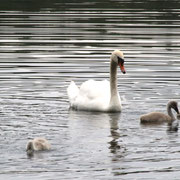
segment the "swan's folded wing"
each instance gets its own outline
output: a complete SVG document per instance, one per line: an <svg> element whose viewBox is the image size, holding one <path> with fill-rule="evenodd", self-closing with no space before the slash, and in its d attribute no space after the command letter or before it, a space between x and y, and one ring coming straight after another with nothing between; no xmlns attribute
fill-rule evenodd
<svg viewBox="0 0 180 180"><path fill-rule="evenodd" d="M104 99L104 98L109 100L110 98L110 86L108 81L107 80L101 81L100 81L89 80L85 82L81 85L80 89L80 93L78 93L82 96L87 98L91 100L94 99L100 98Z"/></svg>
<svg viewBox="0 0 180 180"><path fill-rule="evenodd" d="M76 109L82 110L105 111L107 110L109 104L110 98L110 86L108 81L107 80L103 81L100 81L88 80L81 85L80 88L77 87L74 82L71 82L71 83L68 88L68 94L70 101L70 106Z"/></svg>

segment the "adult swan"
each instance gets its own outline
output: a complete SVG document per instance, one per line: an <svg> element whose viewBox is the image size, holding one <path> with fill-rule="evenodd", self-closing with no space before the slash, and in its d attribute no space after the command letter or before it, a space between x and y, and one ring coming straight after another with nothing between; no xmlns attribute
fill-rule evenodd
<svg viewBox="0 0 180 180"><path fill-rule="evenodd" d="M124 57L122 51L118 50L116 50L112 52L110 63L110 82L106 80L100 81L89 80L85 82L78 88L76 84L72 81L67 89L67 91L70 103L70 107L76 110L94 111L111 112L120 112L121 110L121 102L119 94L117 88L117 66L119 66L121 70L121 71L124 75L126 72L124 66Z"/></svg>

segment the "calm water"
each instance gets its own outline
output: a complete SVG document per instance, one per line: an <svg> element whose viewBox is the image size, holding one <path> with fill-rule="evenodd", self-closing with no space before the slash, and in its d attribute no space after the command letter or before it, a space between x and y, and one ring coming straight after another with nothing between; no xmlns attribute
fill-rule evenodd
<svg viewBox="0 0 180 180"><path fill-rule="evenodd" d="M31 179L45 180L56 179L120 179L124 180L135 179L179 179L180 173L180 141L179 132L168 132L166 124L159 126L142 126L139 122L140 115L152 111L166 112L166 104L171 98L180 102L180 2L176 0L168 1L152 1L145 2L141 0L135 1L131 0L123 1L111 0L107 1L62 1L55 0L49 1L17 1L8 0L1 4L0 11L0 135L0 179L17 180ZM103 80L109 78L109 63L110 53L115 49L124 50L127 75L118 74L118 88L121 95L123 106L123 112L114 114L68 111L69 106L66 89L72 79L79 85L89 79ZM29 139L41 136L45 137L50 141L52 148L51 152L35 153L33 158L28 158L25 151L26 144Z"/></svg>

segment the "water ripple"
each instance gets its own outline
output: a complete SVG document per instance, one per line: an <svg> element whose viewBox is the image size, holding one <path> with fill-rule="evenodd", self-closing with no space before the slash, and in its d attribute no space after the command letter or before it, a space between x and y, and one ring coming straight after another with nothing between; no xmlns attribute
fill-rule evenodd
<svg viewBox="0 0 180 180"><path fill-rule="evenodd" d="M135 2L131 0L125 1L99 1L93 2L80 0L75 3L69 0L63 1L51 1L45 2L37 1L36 5L31 1L14 1L2 3L0 9L0 92L0 100L1 104L0 111L0 146L1 150L0 161L0 175L5 178L22 180L36 178L41 179L58 178L69 179L148 179L147 177L154 179L177 179L180 168L178 132L168 132L168 125L156 126L140 126L139 121L140 115L152 111L166 112L166 104L171 98L179 101L180 93L179 89L180 81L180 42L179 37L180 17L179 2L175 0L171 1L155 1L151 0L145 3L141 0ZM79 85L88 79L104 80L109 78L109 64L110 54L115 49L120 49L124 51L127 75L121 75L118 70L118 89L122 97L123 110L122 114L111 114L69 111L66 89L72 79ZM45 136L51 143L53 149L49 152L37 153L30 159L26 156L25 147L28 140L37 136Z"/></svg>

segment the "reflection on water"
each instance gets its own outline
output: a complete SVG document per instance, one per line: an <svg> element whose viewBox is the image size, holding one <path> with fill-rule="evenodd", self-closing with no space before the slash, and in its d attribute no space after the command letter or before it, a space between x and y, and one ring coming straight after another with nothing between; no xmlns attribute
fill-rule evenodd
<svg viewBox="0 0 180 180"><path fill-rule="evenodd" d="M109 143L110 143L110 147L109 147L112 153L116 154L116 152L122 147L119 144L120 138L119 125L120 115L118 112L117 114L115 113L113 114L109 114L110 120L109 119L110 125L110 131L112 139Z"/></svg>
<svg viewBox="0 0 180 180"><path fill-rule="evenodd" d="M1 150L0 161L1 177L9 179L46 179L59 179L59 176L63 179L148 179L147 177L154 179L177 179L180 168L178 131L167 131L168 125L156 126L140 126L139 121L140 115L153 111L165 112L167 102L171 99L179 101L180 93L179 89L180 81L180 46L179 35L180 19L179 2L175 0L171 1L157 1L151 0L147 2L130 0L124 1L111 0L105 1L87 1L79 0L75 2L70 0L34 1L9 1L1 3L0 12L0 95L0 135L0 146ZM121 114L78 112L69 111L66 89L72 79L79 85L89 79L102 80L109 78L109 63L110 53L115 49L122 49L125 55L126 75L118 74L118 89L122 98L123 110ZM43 136L50 140L52 147L52 151L39 154L28 160L25 151L25 146L29 138Z"/></svg>

